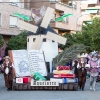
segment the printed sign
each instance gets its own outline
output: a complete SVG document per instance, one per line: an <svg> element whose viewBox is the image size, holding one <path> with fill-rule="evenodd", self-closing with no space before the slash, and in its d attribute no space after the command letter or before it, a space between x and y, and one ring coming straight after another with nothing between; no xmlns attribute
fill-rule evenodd
<svg viewBox="0 0 100 100"><path fill-rule="evenodd" d="M16 83L23 83L23 78L16 78Z"/></svg>
<svg viewBox="0 0 100 100"><path fill-rule="evenodd" d="M30 76L34 74L34 72L38 72L43 76L47 76L47 72L46 65L44 59L43 51L35 50L28 50L30 51L24 50L13 50L11 51L12 53L12 57L11 57L13 61L16 72L16 76L19 77L26 76Z"/></svg>
<svg viewBox="0 0 100 100"><path fill-rule="evenodd" d="M27 52L27 50L12 50L12 54L14 63L14 66L16 70L16 76L20 77L19 76L21 77L22 76L31 76L29 64Z"/></svg>
<svg viewBox="0 0 100 100"><path fill-rule="evenodd" d="M59 83L56 81L35 81L31 80L31 86L59 86Z"/></svg>
<svg viewBox="0 0 100 100"><path fill-rule="evenodd" d="M29 50L28 53L29 60L31 72L33 75L34 72L38 72L43 76L47 76L47 72L46 65L44 59L43 52L38 50Z"/></svg>

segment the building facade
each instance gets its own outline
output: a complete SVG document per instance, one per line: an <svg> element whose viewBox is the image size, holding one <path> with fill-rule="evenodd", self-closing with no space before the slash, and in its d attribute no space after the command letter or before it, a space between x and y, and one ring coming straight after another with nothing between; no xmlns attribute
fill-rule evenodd
<svg viewBox="0 0 100 100"><path fill-rule="evenodd" d="M21 13L31 16L31 14L30 10L25 9L27 8L27 5L25 5L24 0L0 0L0 33L3 37L5 41L5 43L3 47L1 48L0 49L0 56L2 56L3 57L5 53L5 51L6 45L5 45L7 42L11 37L12 36L18 35L20 32L20 30L16 27L17 19L18 21L17 17L13 17L12 14L15 12ZM21 2L23 3L20 3Z"/></svg>
<svg viewBox="0 0 100 100"><path fill-rule="evenodd" d="M18 35L20 32L19 28L16 25L16 24L18 20L18 18L17 17L13 17L12 14L15 12L21 13L26 15L31 16L31 9L33 8L37 8L35 9L39 8L44 5L44 6L49 7L51 7L55 9L55 12L54 19L59 17L65 14L73 14L73 16L68 17L61 22L55 22L52 20L50 24L50 25L55 31L61 35L63 35L68 32L75 32L76 30L76 25L77 17L80 16L81 12L80 8L80 4L79 0L78 2L67 2L70 0L0 0L0 33L3 37L5 41L5 45L11 37L12 36ZM0 49L0 56L2 53L2 49L4 53L6 46L4 45L5 46ZM79 29L81 29L81 26L78 26Z"/></svg>
<svg viewBox="0 0 100 100"><path fill-rule="evenodd" d="M44 5L44 6L49 7L51 7L55 9L55 14L54 18L55 17L54 19L59 17L65 14L73 14L73 16L70 16L65 19L63 20L65 21L60 22L56 22L52 21L50 24L50 25L55 31L61 35L62 35L68 32L75 32L76 30L76 25L77 17L81 15L81 11L80 6L81 2L79 1L72 2L68 0L42 0L44 1L40 0L34 0L34 3L33 0L30 0L30 2L31 2L29 6L31 6L28 8L32 9L33 8L37 8L35 9L39 8ZM81 26L79 26L78 27L81 31Z"/></svg>
<svg viewBox="0 0 100 100"><path fill-rule="evenodd" d="M93 15L94 19L96 17L100 17L100 0L88 0L83 2L82 1L81 8L81 16L79 16L78 21L78 25L82 25L84 23L82 22L88 21L86 22L91 22L91 15ZM77 30L78 30L78 29L77 28Z"/></svg>

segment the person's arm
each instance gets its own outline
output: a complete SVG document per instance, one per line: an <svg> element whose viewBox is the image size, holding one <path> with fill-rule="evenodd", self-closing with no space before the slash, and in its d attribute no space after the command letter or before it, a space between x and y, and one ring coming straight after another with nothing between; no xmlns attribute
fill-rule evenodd
<svg viewBox="0 0 100 100"><path fill-rule="evenodd" d="M4 72L4 64L3 65L2 63L1 68Z"/></svg>
<svg viewBox="0 0 100 100"><path fill-rule="evenodd" d="M79 63L77 64L77 68L80 68Z"/></svg>
<svg viewBox="0 0 100 100"><path fill-rule="evenodd" d="M90 64L85 64L85 68L90 68Z"/></svg>
<svg viewBox="0 0 100 100"><path fill-rule="evenodd" d="M98 64L97 68L100 68L100 60L98 60Z"/></svg>
<svg viewBox="0 0 100 100"><path fill-rule="evenodd" d="M75 63L75 62L73 60L72 65L73 67Z"/></svg>

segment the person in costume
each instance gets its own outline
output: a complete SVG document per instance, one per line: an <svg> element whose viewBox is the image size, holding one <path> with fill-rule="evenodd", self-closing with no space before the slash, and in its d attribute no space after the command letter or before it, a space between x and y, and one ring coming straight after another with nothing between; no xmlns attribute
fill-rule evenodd
<svg viewBox="0 0 100 100"><path fill-rule="evenodd" d="M100 59L98 57L98 52L95 51L91 53L91 58L88 63L90 66L90 90L91 90L95 91L96 80L99 73L100 63Z"/></svg>
<svg viewBox="0 0 100 100"><path fill-rule="evenodd" d="M15 72L14 67L11 61L10 60L9 56L6 56L4 59L4 61L2 65L2 69L4 72L4 76L5 84L7 88L7 90L12 90L12 85L13 75L15 75Z"/></svg>
<svg viewBox="0 0 100 100"><path fill-rule="evenodd" d="M87 70L86 69L87 61L86 63L85 57L88 56L83 53L80 57L80 61L79 61L77 66L78 70L78 83L79 81L78 85L79 83L79 88L83 90L84 90L84 88L86 81Z"/></svg>
<svg viewBox="0 0 100 100"><path fill-rule="evenodd" d="M78 77L78 70L77 66L79 61L80 61L80 55L77 55L77 59L74 60L72 64L72 65L74 69L74 73L77 79Z"/></svg>

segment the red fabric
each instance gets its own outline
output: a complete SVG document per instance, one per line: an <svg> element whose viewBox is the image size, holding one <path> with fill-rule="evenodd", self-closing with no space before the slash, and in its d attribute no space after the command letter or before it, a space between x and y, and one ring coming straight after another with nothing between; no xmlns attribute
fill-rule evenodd
<svg viewBox="0 0 100 100"><path fill-rule="evenodd" d="M54 74L54 78L75 78L75 74Z"/></svg>
<svg viewBox="0 0 100 100"><path fill-rule="evenodd" d="M23 77L23 83L30 83L31 79L31 77Z"/></svg>
<svg viewBox="0 0 100 100"><path fill-rule="evenodd" d="M70 70L70 66L59 66L58 65L57 70Z"/></svg>

